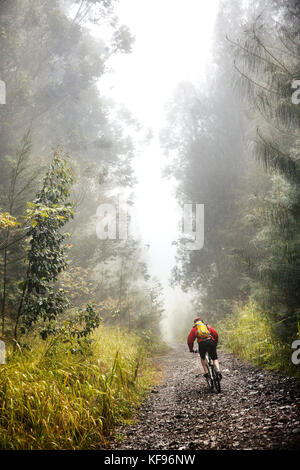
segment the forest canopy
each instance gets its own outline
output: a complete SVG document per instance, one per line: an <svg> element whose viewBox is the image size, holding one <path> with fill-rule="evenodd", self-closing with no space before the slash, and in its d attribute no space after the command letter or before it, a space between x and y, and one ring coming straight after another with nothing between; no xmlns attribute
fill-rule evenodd
<svg viewBox="0 0 300 470"><path fill-rule="evenodd" d="M1 238L1 292L0 297L1 335L8 340L19 341L22 333L38 327L45 336L45 326L52 331L59 319L91 304L105 322L120 324L153 334L159 332L159 321L163 310L160 283L148 273L145 258L146 249L139 240L107 240L98 238L95 228L95 218L98 205L108 203L115 204L117 195L125 188L132 188L135 182L131 160L135 154L134 142L130 134L139 128L139 123L121 106L101 94L97 83L106 70L106 63L112 55L130 53L133 38L127 26L121 24L114 11L114 1L37 1L1 1L1 79L6 85L6 104L0 107L1 130L0 135L1 174L0 178ZM90 31L90 24L106 30L103 38L93 35Z"/></svg>

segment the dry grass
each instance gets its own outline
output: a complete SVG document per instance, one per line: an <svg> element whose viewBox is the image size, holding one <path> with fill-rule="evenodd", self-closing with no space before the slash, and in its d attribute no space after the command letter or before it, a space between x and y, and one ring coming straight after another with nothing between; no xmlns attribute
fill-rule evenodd
<svg viewBox="0 0 300 470"><path fill-rule="evenodd" d="M67 353L63 343L55 342L50 345L49 341L33 340L31 350L21 350L16 354L9 353L7 363L0 366L0 449L95 449L106 444L117 424L132 417L133 412L141 402L150 386L157 379L157 373L150 360L145 346L135 334L101 326L94 334L94 343L85 355Z"/></svg>
<svg viewBox="0 0 300 470"><path fill-rule="evenodd" d="M291 357L293 351L290 344L283 344L279 339L275 337L271 327L271 323L268 317L252 302L247 305L236 309L235 313L227 317L216 325L218 331L221 339L221 346L226 350L257 365L270 369L277 370L295 376L299 376L299 366L292 364Z"/></svg>

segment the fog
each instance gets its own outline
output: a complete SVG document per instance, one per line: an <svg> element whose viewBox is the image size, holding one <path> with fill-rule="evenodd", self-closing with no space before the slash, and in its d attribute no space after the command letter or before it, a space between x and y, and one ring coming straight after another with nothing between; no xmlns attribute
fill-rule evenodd
<svg viewBox="0 0 300 470"><path fill-rule="evenodd" d="M299 309L297 264L298 198L298 120L297 95L292 102L291 77L297 77L297 16L293 2L285 2L213 0L209 2L174 0L55 0L51 2L27 0L3 0L0 4L2 28L0 59L1 179L1 332L15 335L23 320L31 325L39 318L55 321L56 313L72 315L72 308L83 308L91 301L105 323L150 332L170 341L183 341L194 317L199 315L212 324L234 313L237 307L253 301L289 328L294 328ZM203 232L204 240L201 246L192 245ZM270 99L271 94L282 97L278 102ZM197 214L204 210L200 228ZM278 219L285 228L279 231ZM62 290L67 298L62 302Z"/></svg>
<svg viewBox="0 0 300 470"><path fill-rule="evenodd" d="M180 225L182 210L175 198L176 180L168 180L162 176L167 161L159 140L159 134L166 121L167 106L180 82L187 81L203 86L208 78L213 33L219 1L213 1L208 4L193 0L185 4L179 0L154 1L150 3L146 0L125 0L117 5L116 11L121 23L127 24L135 38L130 57L113 56L107 65L112 70L100 80L99 90L106 95L123 104L141 124L151 131L151 139L132 163L137 180L135 194L132 224L144 243L149 244L148 262L150 271L161 280L164 290L166 312L162 326L165 335L169 330L169 316L172 323L175 315L174 309L181 303L180 311L176 316L181 316L186 312L191 300L189 295L169 285L171 271L175 263L176 248L172 243L179 239L182 229ZM97 35L97 28L93 28L93 34ZM153 25L155 25L155 35L153 38Z"/></svg>
<svg viewBox="0 0 300 470"><path fill-rule="evenodd" d="M299 447L300 282L300 0L0 0L0 449L96 450L105 463L138 463L138 457L118 457L119 450L141 450L143 463L149 450L149 462L175 463L176 456L197 459L203 449L295 449ZM199 403L213 405L216 418L198 417ZM192 323L199 316L206 325Z"/></svg>

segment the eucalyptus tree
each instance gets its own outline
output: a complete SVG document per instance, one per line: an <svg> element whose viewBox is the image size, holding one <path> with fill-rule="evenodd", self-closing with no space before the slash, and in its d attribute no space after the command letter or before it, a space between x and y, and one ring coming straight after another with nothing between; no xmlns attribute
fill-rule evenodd
<svg viewBox="0 0 300 470"><path fill-rule="evenodd" d="M252 241L257 247L256 255L253 261L252 290L253 294L274 321L274 328L284 338L295 333L300 312L300 273L299 269L300 255L299 233L300 229L300 179L299 156L300 129L299 125L300 109L297 98L297 90L299 74L300 42L299 24L300 12L298 2L288 1L283 4L276 3L262 13L240 36L239 40L235 45L235 66L240 76L240 80L256 130L253 136L253 154L269 175L271 186L266 198L263 210L256 214L255 220L259 228Z"/></svg>
<svg viewBox="0 0 300 470"><path fill-rule="evenodd" d="M85 229L98 204L104 200L108 189L99 183L104 174L110 190L117 185L130 184L132 177L131 161L134 151L127 132L122 128L126 113L114 111L118 118L118 123L111 116L115 104L100 95L98 81L105 71L107 59L113 54L130 52L131 36L127 29L120 24L113 10L114 1L103 0L95 1L69 1L55 0L51 2L15 0L9 1L3 0L1 4L0 32L0 48L1 78L6 84L6 104L0 106L0 183L1 231L0 235L1 261L1 299L2 333L4 333L4 319L15 316L19 282L25 274L24 270L27 246L24 242L24 217L27 201L31 201L42 183L44 174L49 163L49 153L59 144L71 154L76 181L72 193L78 218L68 230L75 235L73 242L82 254L90 249L90 259L95 258L90 238ZM101 39L101 28L104 22L111 26L111 38ZM100 38L96 39L88 32L91 23L100 30ZM78 261L84 266L87 256L78 257ZM20 223L12 230L14 221Z"/></svg>

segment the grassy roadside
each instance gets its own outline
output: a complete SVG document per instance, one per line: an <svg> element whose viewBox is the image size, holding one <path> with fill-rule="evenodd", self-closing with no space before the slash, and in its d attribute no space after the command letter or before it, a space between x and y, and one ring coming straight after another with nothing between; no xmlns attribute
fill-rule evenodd
<svg viewBox="0 0 300 470"><path fill-rule="evenodd" d="M149 389L160 380L159 370L154 364L152 358L154 351L149 351L149 345L134 333L118 329L100 326L93 336L94 341L84 354L74 354L67 352L64 343L59 341L35 339L32 343L30 350L24 349L15 354L8 352L7 363L0 366L0 449L95 449L106 444L117 425L131 419L135 410L139 407Z"/></svg>
<svg viewBox="0 0 300 470"><path fill-rule="evenodd" d="M295 331L295 337L285 344L275 337L273 332L271 323L267 316L257 308L256 304L250 303L247 305L237 309L234 313L216 324L216 328L220 336L220 345L223 350L230 352L256 365L264 368L281 372L288 375L300 378L300 366L293 364L291 358L293 351L291 347L292 340L298 338Z"/></svg>

